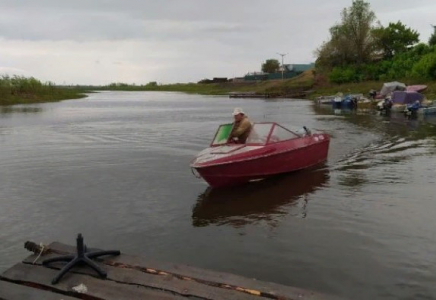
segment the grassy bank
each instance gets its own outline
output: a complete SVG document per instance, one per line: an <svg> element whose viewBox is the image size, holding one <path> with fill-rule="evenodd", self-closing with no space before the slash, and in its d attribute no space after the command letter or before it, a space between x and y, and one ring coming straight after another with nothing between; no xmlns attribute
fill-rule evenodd
<svg viewBox="0 0 436 300"><path fill-rule="evenodd" d="M313 71L309 70L292 79L280 80L273 80L257 82L234 82L206 84L198 84L194 83L159 85L155 84L139 85L129 85L125 84L119 85L78 87L60 87L50 83L43 83L33 78L15 77L10 77L6 76L0 77L0 105L26 104L58 101L68 99L75 99L85 97L85 92L103 90L124 91L158 91L179 92L208 95L226 95L230 92L254 92L261 95L268 94L274 97L303 98L314 99L319 96L326 95L333 95L339 92L346 93L363 93L366 97L371 89L380 90L384 82L382 81L369 81L356 83L338 84L332 84L316 80ZM424 84L428 86L427 90L423 92L427 98L432 100L436 99L436 81L432 82L417 82L405 80L398 80L408 85L415 84Z"/></svg>
<svg viewBox="0 0 436 300"><path fill-rule="evenodd" d="M275 80L256 82L234 82L203 84L197 84L193 83L185 84L156 85L134 86L128 85L99 87L99 89L110 90L135 91L167 91L191 93L209 95L225 95L231 92L255 92L258 94L269 94L273 96L294 98L303 98L314 99L319 96L326 95L333 95L339 92L346 93L360 93L368 96L370 89L380 90L384 82L382 81L370 81L354 83L340 84L332 84L315 80L316 79L311 69L294 78L283 80ZM409 80L397 80L408 85L417 84L424 84L428 86L427 90L424 93L428 99L436 99L436 82L417 82Z"/></svg>
<svg viewBox="0 0 436 300"><path fill-rule="evenodd" d="M38 80L34 78L28 78L16 76L11 77L7 76L2 76L0 79L0 105L29 104L34 103L53 102L68 99L75 99L85 97L85 90L78 88L58 87L51 83L42 83Z"/></svg>
<svg viewBox="0 0 436 300"><path fill-rule="evenodd" d="M257 82L253 81L241 82L209 83L210 84L202 83L173 84L161 85L154 84L140 85L133 85L121 84L117 85L113 84L106 86L96 88L96 90L136 91L157 91L180 92L208 95L225 95L231 92L255 92L259 94L272 94L280 96L290 95L311 89L314 82L312 72L310 71L291 79L281 80L273 80Z"/></svg>

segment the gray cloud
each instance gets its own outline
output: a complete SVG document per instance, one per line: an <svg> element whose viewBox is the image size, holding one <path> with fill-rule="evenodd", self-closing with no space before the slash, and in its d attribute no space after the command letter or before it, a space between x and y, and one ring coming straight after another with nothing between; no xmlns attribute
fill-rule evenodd
<svg viewBox="0 0 436 300"><path fill-rule="evenodd" d="M104 84L113 81L143 82L155 80L166 82L196 81L205 77L222 76L243 76L246 72L259 70L262 61L269 58L278 58L277 52L289 53L284 60L289 63L306 63L314 60L313 52L328 36L328 29L340 20L340 13L343 8L351 5L351 0L340 0L333 2L317 0L277 0L268 2L263 0L182 0L96 0L92 1L26 0L14 1L0 0L0 70L18 70L39 78L59 82ZM399 20L421 33L421 40L426 41L432 32L430 23L434 22L432 12L436 10L436 2L432 0L372 0L371 5L382 25Z"/></svg>

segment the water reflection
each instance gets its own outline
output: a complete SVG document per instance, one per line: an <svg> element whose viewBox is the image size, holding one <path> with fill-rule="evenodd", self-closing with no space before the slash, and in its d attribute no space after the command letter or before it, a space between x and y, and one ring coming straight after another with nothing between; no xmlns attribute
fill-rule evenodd
<svg viewBox="0 0 436 300"><path fill-rule="evenodd" d="M276 226L280 217L286 215L291 215L305 218L307 213L307 207L308 195L314 192L318 189L326 185L329 179L329 171L325 168L311 171L303 171L292 174L288 174L258 182L236 187L229 188L215 189L207 188L204 193L200 194L197 202L193 209L192 217L194 226L199 227L211 225L230 225L235 227L239 227L249 224L263 221L272 226Z"/></svg>
<svg viewBox="0 0 436 300"><path fill-rule="evenodd" d="M393 168L401 173L405 173L409 162L419 157L426 157L436 152L434 146L436 139L436 116L426 116L420 115L410 118L399 112L392 112L386 116L375 111L363 111L359 110L351 111L341 111L341 115L337 116L338 112L329 107L324 106L314 106L315 112L320 115L333 117L332 120L341 120L335 124L336 129L332 130L333 144L344 131L344 123L347 128L347 139L341 142L348 143L354 148L339 158L331 168L332 171L339 171L337 178L338 184L349 190L358 191L371 184L402 184L405 180L400 177L391 175ZM366 175L370 168L372 176ZM354 131L359 134L349 134ZM370 138L372 134L376 138Z"/></svg>
<svg viewBox="0 0 436 300"><path fill-rule="evenodd" d="M41 107L25 106L0 106L0 112L1 114L20 113L37 113L42 112L42 108Z"/></svg>
<svg viewBox="0 0 436 300"><path fill-rule="evenodd" d="M314 111L319 115L340 115L344 120L360 127L383 134L390 137L399 136L414 139L423 139L436 136L436 116L427 116L419 115L411 118L406 116L402 113L397 112L393 112L387 115L380 115L376 110L355 110L351 111L347 110L335 111L332 107L324 105L314 105Z"/></svg>

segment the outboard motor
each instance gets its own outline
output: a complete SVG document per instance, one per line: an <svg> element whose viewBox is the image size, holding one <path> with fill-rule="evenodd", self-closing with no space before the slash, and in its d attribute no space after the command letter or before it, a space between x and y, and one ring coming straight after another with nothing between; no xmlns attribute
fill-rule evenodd
<svg viewBox="0 0 436 300"><path fill-rule="evenodd" d="M393 105L392 100L388 97L389 98L385 98L381 106L379 106L379 109L382 114L389 114Z"/></svg>
<svg viewBox="0 0 436 300"><path fill-rule="evenodd" d="M354 97L350 100L352 100L352 107L353 109L357 109L358 107L358 99L355 97Z"/></svg>
<svg viewBox="0 0 436 300"><path fill-rule="evenodd" d="M377 94L378 93L374 90L372 88L369 92L370 99L371 98L374 100Z"/></svg>
<svg viewBox="0 0 436 300"><path fill-rule="evenodd" d="M347 95L343 98L342 102L342 106L341 108L351 109L352 104L351 101L351 97Z"/></svg>
<svg viewBox="0 0 436 300"><path fill-rule="evenodd" d="M342 105L343 100L341 96L336 96L332 101L332 108L335 109L339 109L343 106Z"/></svg>
<svg viewBox="0 0 436 300"><path fill-rule="evenodd" d="M419 100L418 100L411 104L408 104L405 109L404 112L406 116L416 115L417 111L422 107L421 103L420 104Z"/></svg>

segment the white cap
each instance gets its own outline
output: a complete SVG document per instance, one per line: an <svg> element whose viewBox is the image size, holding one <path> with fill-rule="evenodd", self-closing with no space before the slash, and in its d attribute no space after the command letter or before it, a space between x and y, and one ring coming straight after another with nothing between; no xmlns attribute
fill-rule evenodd
<svg viewBox="0 0 436 300"><path fill-rule="evenodd" d="M245 114L241 108L235 108L233 112L233 116L235 116L239 114Z"/></svg>

